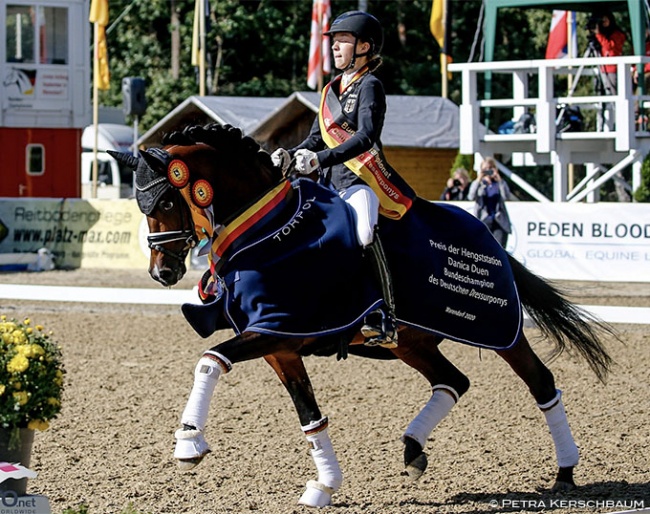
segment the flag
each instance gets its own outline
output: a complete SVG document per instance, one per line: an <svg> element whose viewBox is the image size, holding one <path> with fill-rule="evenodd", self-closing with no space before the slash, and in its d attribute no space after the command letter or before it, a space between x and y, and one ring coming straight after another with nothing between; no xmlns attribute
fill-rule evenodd
<svg viewBox="0 0 650 514"><path fill-rule="evenodd" d="M430 31L440 47L440 55L441 69L446 68L446 64L451 63L452 59L450 55L451 51L451 4L450 0L433 0L430 21Z"/></svg>
<svg viewBox="0 0 650 514"><path fill-rule="evenodd" d="M569 11L555 10L553 12L546 52L545 59L556 59L563 58L568 56L577 57L577 26L575 13L571 13L572 25L571 48L569 53L568 42L568 21Z"/></svg>
<svg viewBox="0 0 650 514"><path fill-rule="evenodd" d="M318 87L323 73L331 73L331 69L329 37L322 34L329 30L329 23L331 16L331 11L330 0L313 0L309 57L307 77L307 83L310 88L315 89Z"/></svg>
<svg viewBox="0 0 650 514"><path fill-rule="evenodd" d="M201 2L203 2L204 7L204 18L205 22L204 27L204 31L206 34L209 30L210 7L209 0L195 0L195 6L193 24L192 44L191 53L191 64L196 67L200 66L201 58L201 54L200 56L202 42L201 39L200 26L201 6Z"/></svg>
<svg viewBox="0 0 650 514"><path fill-rule="evenodd" d="M109 19L109 11L108 0L91 0L89 21L95 24L95 29L97 33L94 51L94 79L96 87L101 90L108 90L110 87L110 79L107 44L106 37L106 29Z"/></svg>

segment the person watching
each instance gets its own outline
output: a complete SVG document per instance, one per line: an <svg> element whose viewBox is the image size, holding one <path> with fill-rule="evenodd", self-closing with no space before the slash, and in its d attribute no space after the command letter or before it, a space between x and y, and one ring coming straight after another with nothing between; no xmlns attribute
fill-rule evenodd
<svg viewBox="0 0 650 514"><path fill-rule="evenodd" d="M481 164L477 179L471 183L468 195L468 200L475 201L474 210L474 215L485 224L502 247L506 247L508 237L512 230L510 218L505 204L506 200L515 199L506 182L500 176L495 159L487 156Z"/></svg>
<svg viewBox="0 0 650 514"><path fill-rule="evenodd" d="M471 181L470 180L469 174L465 168L457 168L453 173L452 177L447 180L446 187L441 195L440 200L447 201L461 201L466 199L468 191L468 187Z"/></svg>

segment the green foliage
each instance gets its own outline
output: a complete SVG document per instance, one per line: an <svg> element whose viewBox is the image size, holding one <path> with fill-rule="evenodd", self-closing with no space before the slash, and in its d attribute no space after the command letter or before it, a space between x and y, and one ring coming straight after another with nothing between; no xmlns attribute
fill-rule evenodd
<svg viewBox="0 0 650 514"><path fill-rule="evenodd" d="M650 202L650 153L645 158L642 165L641 172L641 183L639 187L634 191L634 199L638 202Z"/></svg>
<svg viewBox="0 0 650 514"><path fill-rule="evenodd" d="M452 176L454 171L459 168L463 168L467 170L472 177L473 171L472 173L474 160L473 155L469 155L458 153L455 158L450 171L450 176Z"/></svg>

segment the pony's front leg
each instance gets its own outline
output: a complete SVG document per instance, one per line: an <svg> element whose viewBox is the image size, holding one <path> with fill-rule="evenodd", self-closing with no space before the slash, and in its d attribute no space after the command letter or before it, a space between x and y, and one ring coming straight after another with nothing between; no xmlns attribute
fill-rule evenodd
<svg viewBox="0 0 650 514"><path fill-rule="evenodd" d="M314 392L302 359L297 353L281 353L264 357L273 368L290 395L298 414L302 429L311 447L311 454L318 472L318 478L307 482L306 489L297 503L307 506L320 508L331 504L331 495L340 488L343 478L342 472L327 431L328 419L322 416L316 401Z"/></svg>
<svg viewBox="0 0 650 514"><path fill-rule="evenodd" d="M195 367L194 382L191 392L181 418L182 427L175 432L176 442L174 456L178 461L179 467L184 470L192 469L201 462L206 455L210 452L210 448L204 437L203 433L207 420L211 400L218 381L221 375L230 371L234 363L261 357L269 353L294 350L300 346L300 341L253 333L245 333L220 344L205 352Z"/></svg>

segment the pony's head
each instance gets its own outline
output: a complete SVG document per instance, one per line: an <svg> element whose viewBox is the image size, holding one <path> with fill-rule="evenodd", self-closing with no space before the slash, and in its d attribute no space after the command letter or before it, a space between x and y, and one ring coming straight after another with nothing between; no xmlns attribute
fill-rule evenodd
<svg viewBox="0 0 650 514"><path fill-rule="evenodd" d="M186 271L185 261L188 253L200 238L209 237L216 227L226 224L233 215L282 179L281 171L273 166L269 154L261 150L259 144L234 127L210 124L203 126L190 126L181 131L166 135L163 139L163 147L144 151L139 159L127 154L111 152L114 157L135 171L136 198L140 210L146 215L149 229L148 243L151 250L149 272L153 279L166 286L172 286L182 278Z"/></svg>

